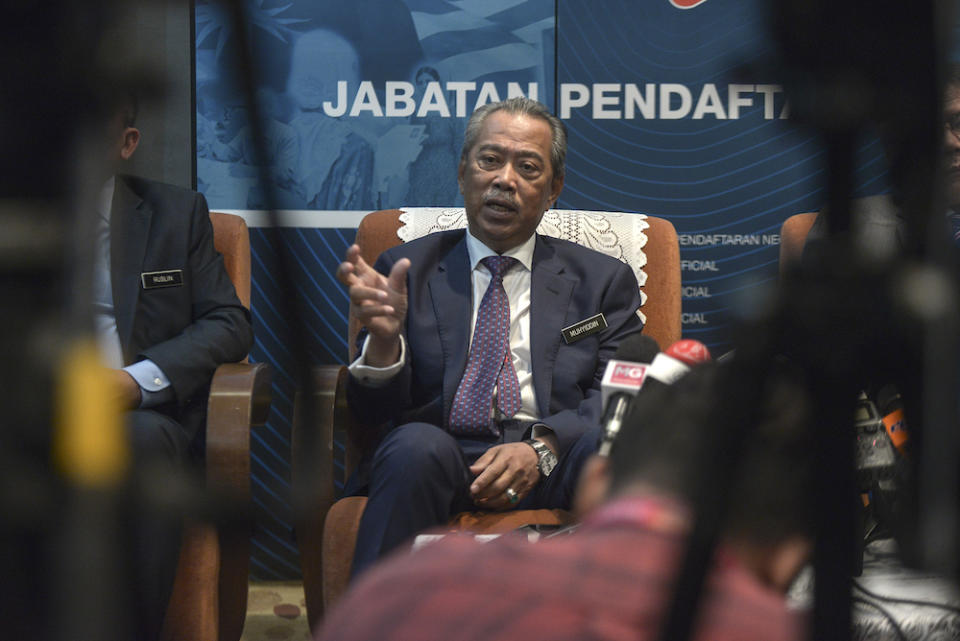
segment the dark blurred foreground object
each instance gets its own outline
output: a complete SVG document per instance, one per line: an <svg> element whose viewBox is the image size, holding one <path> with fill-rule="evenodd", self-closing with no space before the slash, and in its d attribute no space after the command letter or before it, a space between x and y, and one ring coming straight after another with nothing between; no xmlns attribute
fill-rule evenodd
<svg viewBox="0 0 960 641"><path fill-rule="evenodd" d="M150 511L195 515L197 522L216 522L220 529L200 525L188 531L167 627L168 636L204 639L239 638L245 610L249 498L248 426L264 420L269 402L269 376L264 365L224 365L213 382L207 428L207 494L187 476L158 479L145 470L130 470L122 437L109 441L107 424L121 425L102 398L87 395L96 385L97 357L87 348L93 335L90 313L91 227L83 213L92 210L104 131L98 124L106 121L117 86L134 89L144 101L159 96L161 83L151 70L129 67L129 56L119 55L118 18L130 4L109 1L97 2L3 3L0 82L17 90L0 104L0 138L4 151L0 172L0 290L4 305L0 320L4 419L0 427L0 577L0 612L5 638L109 641L129 638L137 613L126 608L130 592L124 520ZM220 226L231 235L230 246L242 246L236 226ZM247 246L245 266L247 303L249 299L249 251ZM204 594L201 600L185 595L192 588ZM217 608L232 610L228 616L218 615ZM185 614L178 599L190 602Z"/></svg>
<svg viewBox="0 0 960 641"><path fill-rule="evenodd" d="M828 167L826 236L818 265L788 272L778 296L742 322L735 345L742 369L730 379L718 432L724 435L716 458L703 470L701 491L696 501L697 522L660 639L688 640L719 526L730 500L722 488L740 463L739 451L749 439L758 386L775 354L788 354L805 370L816 410L822 471L813 489L819 505L814 569L816 575L812 637L822 641L850 638L851 621L850 577L857 549L853 432L849 427L856 397L866 379L896 383L922 430L916 432L918 486L912 530L902 540L906 556L949 573L956 573L958 553L957 376L958 307L955 266L942 239L944 203L938 187L940 148L943 137L941 85L953 3L927 0L905 4L896 0L779 0L767 6L779 53L768 71L782 77L793 120L816 129L824 142ZM859 251L851 235L850 200L854 184L856 147L871 126L883 136L889 159L889 179L905 221L904 254L894 261L869 258Z"/></svg>
<svg viewBox="0 0 960 641"><path fill-rule="evenodd" d="M0 257L0 358L5 365L0 374L4 413L0 429L0 545L5 552L0 557L0 609L5 634L12 638L52 639L62 631L54 613L56 565L53 533L69 499L52 471L50 457L54 368L63 354L70 321L67 313L70 276L64 268L72 253L69 242L73 222L71 198L76 185L72 164L78 153L79 131L96 116L99 62L96 47L115 7L114 2L82 3L55 0L47 3L3 2L0 26L0 84L15 89L0 104ZM101 588L116 588L117 572L102 571L100 579L81 589L101 593Z"/></svg>
<svg viewBox="0 0 960 641"><path fill-rule="evenodd" d="M585 467L578 489L578 506L588 512L575 534L543 535L535 545L514 533L490 542L475 541L472 536L452 535L412 553L399 553L363 574L326 619L322 640L496 640L555 639L651 640L657 636L691 522L688 500L702 462L715 456L712 438L723 387L717 383L733 371L728 365L700 365L671 386L662 385L639 391L608 457L594 456ZM723 544L714 559L702 610L697 614L696 640L801 641L804 615L787 607L785 591L809 554L814 506L808 488L818 472L807 400L787 368L779 368L765 380L756 438L748 444L745 465L729 487L737 499L723 530Z"/></svg>

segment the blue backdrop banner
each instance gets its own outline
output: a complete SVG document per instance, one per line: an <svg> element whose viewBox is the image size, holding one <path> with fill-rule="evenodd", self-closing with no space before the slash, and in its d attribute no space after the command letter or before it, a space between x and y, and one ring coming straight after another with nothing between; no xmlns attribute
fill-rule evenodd
<svg viewBox="0 0 960 641"><path fill-rule="evenodd" d="M297 576L299 569L289 524L289 444L293 397L292 354L303 351L316 363L344 363L347 298L332 276L363 214L382 207L462 205L455 178L465 120L477 106L517 94L542 100L564 120L569 130L568 174L558 207L642 212L670 219L679 233L682 264L684 336L704 341L716 354L729 348L729 311L749 306L762 287L776 279L780 224L790 215L820 208L825 156L817 139L792 125L780 80L763 66L774 54L759 0L248 0L249 25L270 180L269 190L258 183L247 109L235 82L235 29L217 4L199 0L196 5L197 179L212 208L240 212L252 227L253 297L256 343L252 357L275 366L274 410L266 429L253 435L254 492L259 514L253 568L255 576L270 579ZM290 346L282 315L271 239L293 258L295 291L307 304L308 345ZM858 196L885 191L883 152L876 140L864 139L858 165ZM274 206L285 211L282 229L266 229L261 214L268 190L276 195Z"/></svg>

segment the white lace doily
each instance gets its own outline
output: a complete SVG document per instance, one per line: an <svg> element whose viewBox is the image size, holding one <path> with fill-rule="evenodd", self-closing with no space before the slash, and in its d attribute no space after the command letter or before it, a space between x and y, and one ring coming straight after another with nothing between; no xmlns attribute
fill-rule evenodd
<svg viewBox="0 0 960 641"><path fill-rule="evenodd" d="M545 213L537 229L540 234L574 242L621 260L632 268L640 285L641 305L646 302L646 295L643 291L647 276L644 270L647 260L643 250L648 240L644 230L649 227L644 214L574 210L551 210ZM403 207L400 219L403 224L397 232L400 239L405 242L439 231L466 228L467 224L464 208L416 207ZM642 313L638 312L642 321L647 321Z"/></svg>

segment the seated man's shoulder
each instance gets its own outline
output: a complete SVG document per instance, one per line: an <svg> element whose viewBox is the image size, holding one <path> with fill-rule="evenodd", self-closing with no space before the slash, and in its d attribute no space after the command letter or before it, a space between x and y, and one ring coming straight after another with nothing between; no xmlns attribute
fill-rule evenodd
<svg viewBox="0 0 960 641"><path fill-rule="evenodd" d="M173 204L191 208L198 198L203 198L202 194L194 190L184 187L129 174L120 174L117 179L122 181L132 192L145 201L154 204Z"/></svg>

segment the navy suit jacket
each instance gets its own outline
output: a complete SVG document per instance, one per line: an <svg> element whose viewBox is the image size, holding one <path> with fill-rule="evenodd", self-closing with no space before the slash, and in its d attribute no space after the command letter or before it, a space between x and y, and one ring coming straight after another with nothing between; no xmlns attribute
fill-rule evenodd
<svg viewBox="0 0 960 641"><path fill-rule="evenodd" d="M637 313L641 301L634 272L623 262L571 242L538 235L532 261L530 315L532 372L540 419L557 434L561 454L588 429L599 424L601 413L600 384L606 364L624 337L643 328ZM355 413L365 422L392 426L418 420L444 427L467 361L472 311L470 267L464 229L435 233L388 250L377 261L374 268L387 275L395 262L404 256L412 260L408 276L408 310L404 333L408 347L404 369L383 387L367 387L350 377L347 399ZM599 313L604 313L608 328L567 345L562 338L561 329Z"/></svg>
<svg viewBox="0 0 960 641"><path fill-rule="evenodd" d="M198 192L132 176L118 175L111 209L111 270L114 310L125 365L144 359L154 360L171 382L175 401L153 409L168 415L183 426L191 440L204 422L209 385L217 365L241 360L247 355L253 340L249 312L240 302L213 243L213 231L205 198ZM142 272L182 270L183 285L145 290L140 279Z"/></svg>

